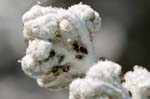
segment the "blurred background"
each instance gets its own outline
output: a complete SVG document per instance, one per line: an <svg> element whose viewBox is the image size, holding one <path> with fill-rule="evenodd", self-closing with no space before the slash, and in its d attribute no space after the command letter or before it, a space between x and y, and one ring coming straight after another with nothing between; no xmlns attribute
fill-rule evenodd
<svg viewBox="0 0 150 99"><path fill-rule="evenodd" d="M111 60L115 61L122 65L124 74L127 70L131 70L134 65L140 65L145 67L150 70L150 8L149 10L150 4L150 0L46 0L39 0L42 2L42 6L46 6L50 5L54 6L67 8L69 6L77 3L82 2L89 5L97 11L99 12L102 19L102 24L101 28L99 32L95 34L94 40L94 44L96 52L99 56L104 56ZM21 19L22 15L34 5L37 4L37 0L0 0L0 99L68 99L68 90L58 91L49 91L45 89L39 87L36 83L36 81L24 74L19 63L16 61L22 58L25 54L25 46L23 38L22 30L23 26Z"/></svg>

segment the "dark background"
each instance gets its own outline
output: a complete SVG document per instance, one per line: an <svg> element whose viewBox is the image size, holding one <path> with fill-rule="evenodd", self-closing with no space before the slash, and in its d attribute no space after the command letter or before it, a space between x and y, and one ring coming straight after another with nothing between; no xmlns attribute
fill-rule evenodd
<svg viewBox="0 0 150 99"><path fill-rule="evenodd" d="M134 65L139 65L145 67L150 70L150 8L149 10L150 4L150 0L48 0L47 2L44 0L40 0L43 6L51 5L54 6L67 8L69 6L77 3L82 2L89 5L94 9L99 12L102 19L102 24L101 28L99 32L95 34L95 39L94 44L96 49L96 53L100 56L104 56L122 65L124 73L128 70L131 70ZM24 74L19 63L16 61L20 59L25 55L25 46L23 38L22 31L23 25L21 21L21 16L35 4L36 4L36 0L0 0L0 99L67 99L68 95L67 90L60 91L55 92L46 90L41 88L37 86L36 81Z"/></svg>

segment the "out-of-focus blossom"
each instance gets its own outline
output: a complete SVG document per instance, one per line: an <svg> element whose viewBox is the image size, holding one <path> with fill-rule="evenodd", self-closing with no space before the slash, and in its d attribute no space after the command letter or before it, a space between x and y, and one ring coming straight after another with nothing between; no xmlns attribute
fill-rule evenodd
<svg viewBox="0 0 150 99"><path fill-rule="evenodd" d="M85 78L81 79L78 79L73 81L70 86L70 98L68 99L130 99L129 95L128 94L126 89L121 85L120 78L119 76L121 72L121 66L113 62L109 61L100 61L92 67L91 68L87 74Z"/></svg>
<svg viewBox="0 0 150 99"><path fill-rule="evenodd" d="M124 79L125 77L125 81L123 85L125 86L132 95L132 99L150 99L150 72L146 69L142 67L136 66L135 66L133 71L130 71L126 73Z"/></svg>

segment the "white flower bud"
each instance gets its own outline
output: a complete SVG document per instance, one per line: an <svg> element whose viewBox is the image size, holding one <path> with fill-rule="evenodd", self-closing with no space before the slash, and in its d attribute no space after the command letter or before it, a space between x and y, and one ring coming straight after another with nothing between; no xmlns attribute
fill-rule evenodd
<svg viewBox="0 0 150 99"><path fill-rule="evenodd" d="M52 50L52 44L50 42L43 40L36 39L34 40L30 42L29 41L29 45L26 51L26 54L28 54L35 60L40 61L45 59L48 58L48 57L50 53L51 48Z"/></svg>
<svg viewBox="0 0 150 99"><path fill-rule="evenodd" d="M130 99L130 97L123 92L125 91L120 88L115 86L108 82L106 82L99 80L95 80L88 78L84 78L86 79L78 79L73 81L70 86L70 98L68 99L104 99L102 98L106 99L104 98L109 99Z"/></svg>
<svg viewBox="0 0 150 99"><path fill-rule="evenodd" d="M87 5L83 5L81 2L80 4L71 6L69 9L69 11L78 16L83 23L84 23L91 33L94 33L98 31L100 27L101 23L101 19L98 13L91 8L91 7Z"/></svg>
<svg viewBox="0 0 150 99"><path fill-rule="evenodd" d="M106 81L110 83L119 82L120 82L120 76L119 78L121 71L121 66L118 64L111 61L99 61L98 63L91 67L89 71L87 73L87 77L89 77L93 79L98 79Z"/></svg>
<svg viewBox="0 0 150 99"><path fill-rule="evenodd" d="M22 69L25 73L31 77L36 78L40 78L44 75L43 74L40 68L40 64L38 62L34 61L32 57L29 55L25 55L27 56L23 57L21 61Z"/></svg>
<svg viewBox="0 0 150 99"><path fill-rule="evenodd" d="M136 66L134 66L134 71L130 71L125 74L124 79L125 77L125 81L124 85L132 94L132 99L150 99L150 72L146 69L142 67Z"/></svg>
<svg viewBox="0 0 150 99"><path fill-rule="evenodd" d="M56 15L52 14L48 14L41 16L33 20L29 21L25 23L24 24L24 38L27 34L30 38L35 38L33 37L37 38L46 39L51 39L55 37L55 33L57 30L57 22Z"/></svg>
<svg viewBox="0 0 150 99"><path fill-rule="evenodd" d="M50 7L43 7L39 5L35 5L29 10L31 11L27 11L22 17L22 22L25 23L29 21L33 20L39 17L47 14L48 13L55 14L58 12L56 11L57 9Z"/></svg>
<svg viewBox="0 0 150 99"><path fill-rule="evenodd" d="M41 10L42 7L38 5L36 5L32 7L30 11L30 12L25 13L22 17L22 22L24 23L31 20L36 18L40 16L41 16L42 13Z"/></svg>
<svg viewBox="0 0 150 99"><path fill-rule="evenodd" d="M75 38L79 39L79 37L77 36L79 36L78 32L75 28L69 21L69 20L66 19L62 19L59 24L60 29L60 33L65 39L69 39L67 38L71 39L75 39Z"/></svg>
<svg viewBox="0 0 150 99"><path fill-rule="evenodd" d="M110 61L100 61L92 67L91 68L87 74L85 78L81 79L74 80L70 85L70 98L68 99L130 99L129 95L128 94L126 89L122 87L120 82L118 82L119 77L121 69L120 65L117 64ZM117 80L118 81L114 81L116 80Z"/></svg>

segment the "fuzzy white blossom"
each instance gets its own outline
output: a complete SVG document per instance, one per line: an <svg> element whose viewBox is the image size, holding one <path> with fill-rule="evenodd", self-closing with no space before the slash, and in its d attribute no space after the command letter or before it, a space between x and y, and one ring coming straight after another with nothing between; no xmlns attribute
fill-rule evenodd
<svg viewBox="0 0 150 99"><path fill-rule="evenodd" d="M121 66L118 64L111 61L106 61L108 60L104 61L100 61L91 68L90 69L87 73L87 76L93 79L97 79L112 83L119 82L120 82L120 77L119 76L121 73Z"/></svg>
<svg viewBox="0 0 150 99"><path fill-rule="evenodd" d="M41 61L47 58L48 58L49 55L52 47L52 44L50 42L42 40L34 39L36 40L34 40L30 42L29 41L29 45L26 51L26 54L32 55L31 56L34 60Z"/></svg>
<svg viewBox="0 0 150 99"><path fill-rule="evenodd" d="M132 99L150 99L150 72L146 69L142 67L136 66L134 67L134 71L130 71L126 73L124 79L125 77L125 81L124 85L132 94Z"/></svg>
<svg viewBox="0 0 150 99"><path fill-rule="evenodd" d="M129 95L128 95L127 91L121 84L119 74L120 76L121 70L121 66L116 63L109 61L100 61L92 67L91 68L87 73L86 77L82 79L78 79L73 81L70 86L70 98L68 99L130 99Z"/></svg>
<svg viewBox="0 0 150 99"><path fill-rule="evenodd" d="M92 42L92 33L94 33L98 31L100 27L101 21L101 19L98 13L91 8L90 6L79 3L81 4L74 5L70 7L67 9L51 7L51 6L47 7L43 7L39 5L35 5L28 11L23 15L22 20L22 21L24 25L23 32L24 38L28 46L26 50L26 56L22 58L21 63L22 61L22 66L23 70L26 73L30 76L37 79L37 83L42 87L45 87L51 89L58 89L63 88L68 86L73 79L84 76L85 74L92 65L97 61L97 57L94 53L94 50Z"/></svg>
<svg viewBox="0 0 150 99"><path fill-rule="evenodd" d="M35 5L28 11L23 15L22 20L24 25L23 32L24 39L27 44L26 54L21 60L22 70L28 75L33 78L35 78L39 86L51 89L60 89L68 87L70 83L70 94L69 99L132 99L150 99L150 72L144 68L137 66L134 67L134 71L127 72L124 77L125 81L122 85L121 80L121 66L118 64L111 61L105 59L101 57L97 63L97 57L95 54L93 46L93 39L92 35L99 30L101 23L101 19L98 13L89 6L81 3L69 7L68 9L52 7L43 7L39 5Z"/></svg>
<svg viewBox="0 0 150 99"><path fill-rule="evenodd" d="M97 32L98 31L101 24L100 22L101 20L101 18L100 18L98 13L92 9L91 8L90 6L79 4L80 5L76 5L69 8L69 11L72 12L77 16L78 16L83 23L85 26L86 24L86 26L91 33L93 32Z"/></svg>
<svg viewBox="0 0 150 99"><path fill-rule="evenodd" d="M39 62L34 61L32 57L29 55L27 55L23 57L21 63L23 71L31 77L36 78L40 78L44 75L43 74L41 71Z"/></svg>

